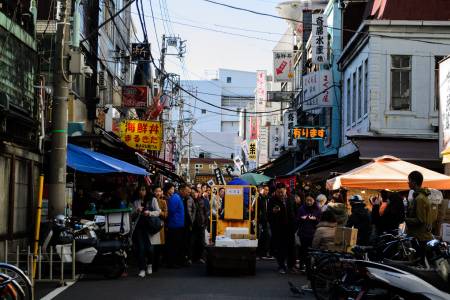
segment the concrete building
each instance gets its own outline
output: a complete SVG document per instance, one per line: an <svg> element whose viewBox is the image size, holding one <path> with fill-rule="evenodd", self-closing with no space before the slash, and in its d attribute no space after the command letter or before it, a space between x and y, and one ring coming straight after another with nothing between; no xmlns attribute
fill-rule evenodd
<svg viewBox="0 0 450 300"><path fill-rule="evenodd" d="M37 44L35 38L35 29L34 16L29 11L35 11L31 1L0 1L0 42L2 46L0 50L0 166L1 170L0 175L0 260L5 262L4 251L4 241L25 241L33 235L35 212L38 194L39 176L42 170L42 141L44 137L42 133L42 106L39 102L35 91L37 56ZM10 247L15 247L16 243L10 242Z"/></svg>
<svg viewBox="0 0 450 300"><path fill-rule="evenodd" d="M343 128L342 137L343 143L338 156L344 156L359 150L360 159L366 160L385 154L389 154L430 167L439 168L438 128L439 94L438 62L450 53L450 3L441 1L431 1L434 5L426 5L419 1L399 1L410 8L406 11L401 8L401 3L384 0L384 11L374 3L368 3L364 10L365 14L356 34L346 44L339 62L343 75L343 108L342 112Z"/></svg>
<svg viewBox="0 0 450 300"><path fill-rule="evenodd" d="M183 176L187 176L188 172L192 183L205 183L212 179L217 185L218 183L213 169L220 168L226 182L232 179L227 173L225 169L229 166L234 166L234 162L230 159L214 158L191 158L188 164L187 158L184 158L181 162L181 166L184 171Z"/></svg>
<svg viewBox="0 0 450 300"><path fill-rule="evenodd" d="M243 71L224 69L219 69L213 77L209 80L184 81L180 82L184 89L195 95L199 100L186 93L182 92L182 97L185 103L184 110L189 111L190 117L195 121L192 132L191 157L198 157L201 152L206 156L215 157L230 158L234 155L240 155L240 140L239 136L240 124L240 112L250 103L254 101L254 92L256 84L256 73ZM177 120L177 114L175 111L173 119Z"/></svg>

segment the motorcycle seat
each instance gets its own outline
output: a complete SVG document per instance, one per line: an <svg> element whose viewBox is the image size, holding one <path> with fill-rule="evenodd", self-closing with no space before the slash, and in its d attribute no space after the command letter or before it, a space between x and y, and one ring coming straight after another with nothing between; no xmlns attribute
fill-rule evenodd
<svg viewBox="0 0 450 300"><path fill-rule="evenodd" d="M108 241L99 241L97 245L97 249L100 253L111 252L116 251L122 249L122 242L115 240L112 240Z"/></svg>

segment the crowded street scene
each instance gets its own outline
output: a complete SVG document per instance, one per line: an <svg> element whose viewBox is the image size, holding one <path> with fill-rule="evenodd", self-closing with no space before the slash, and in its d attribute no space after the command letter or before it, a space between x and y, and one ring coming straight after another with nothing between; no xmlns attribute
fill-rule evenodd
<svg viewBox="0 0 450 300"><path fill-rule="evenodd" d="M450 300L450 0L75 0L0 0L0 277L0 300L125 299L196 299Z"/></svg>

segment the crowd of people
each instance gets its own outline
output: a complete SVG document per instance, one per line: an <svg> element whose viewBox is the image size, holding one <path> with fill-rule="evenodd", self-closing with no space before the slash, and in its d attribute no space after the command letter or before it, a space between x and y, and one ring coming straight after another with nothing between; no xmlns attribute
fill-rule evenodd
<svg viewBox="0 0 450 300"><path fill-rule="evenodd" d="M275 185L263 184L258 189L258 258L265 260L276 259L279 273L300 273L305 266L308 248L331 249L334 243L336 227L341 226L358 228L357 245L368 245L373 237L383 233L397 230L402 223L406 223L407 233L423 244L432 238L427 212L430 208L427 199L427 190L421 188L423 177L419 172L413 172L408 176L411 190L410 195L387 191L380 191L379 196L371 198L368 204L361 195L352 195L347 201L341 192L332 193L328 198L325 194L315 195L294 190L289 196L286 185L279 183ZM132 238L139 269L139 277L143 277L157 271L162 263L171 268L178 268L195 263L205 263L206 233L215 236L214 220L223 214L224 190L220 189L215 197L211 197L212 189L206 184L199 184L195 186L180 184L177 189L172 183L167 183L163 188L156 186L151 189L143 185L136 188L132 203L134 227ZM151 234L148 228L147 218L159 218L162 228L159 232ZM214 217L210 221L210 212Z"/></svg>
<svg viewBox="0 0 450 300"><path fill-rule="evenodd" d="M405 223L408 235L415 238L422 244L432 239L430 213L430 202L427 198L429 191L422 188L423 175L416 171L409 174L410 194L404 194L385 190L380 192L379 196L373 197L367 203L361 195L352 195L348 202L349 206L341 193L334 193L329 197L323 194L315 195L297 191L289 197L286 186L279 182L271 193L269 186L264 185L259 188L259 228L259 256L263 259L271 259L276 258L278 265L278 271L282 274L289 273L298 273L305 267L308 249L313 248L331 251L334 245L335 231L338 226L350 227L358 229L357 245L369 245L372 239L381 234L388 232L397 232L401 224Z"/></svg>

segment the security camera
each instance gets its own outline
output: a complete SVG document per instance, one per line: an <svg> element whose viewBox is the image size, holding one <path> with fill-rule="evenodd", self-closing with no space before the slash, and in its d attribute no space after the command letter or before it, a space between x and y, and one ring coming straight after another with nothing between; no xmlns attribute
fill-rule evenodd
<svg viewBox="0 0 450 300"><path fill-rule="evenodd" d="M84 66L82 72L83 70L83 74L87 77L89 78L91 77L93 73L93 69L89 66Z"/></svg>

